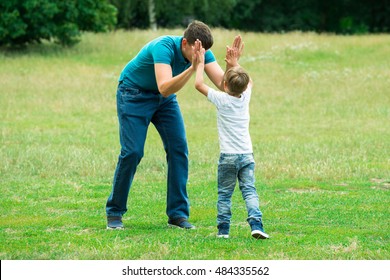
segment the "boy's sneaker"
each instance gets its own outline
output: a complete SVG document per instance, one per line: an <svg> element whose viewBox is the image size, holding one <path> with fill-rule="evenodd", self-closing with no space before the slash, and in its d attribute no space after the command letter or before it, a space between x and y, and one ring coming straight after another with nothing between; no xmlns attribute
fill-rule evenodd
<svg viewBox="0 0 390 280"><path fill-rule="evenodd" d="M229 233L230 225L227 223L222 223L217 226L218 230L218 234L217 235L218 238L229 238Z"/></svg>
<svg viewBox="0 0 390 280"><path fill-rule="evenodd" d="M107 229L123 229L124 227L122 221L122 217L118 216L107 216Z"/></svg>
<svg viewBox="0 0 390 280"><path fill-rule="evenodd" d="M263 224L260 222L255 222L250 224L251 228L251 233L252 237L256 238L257 239L268 239L269 237L269 235L264 232L263 228Z"/></svg>
<svg viewBox="0 0 390 280"><path fill-rule="evenodd" d="M191 223L190 224L186 218L179 218L177 219L169 219L168 222L168 226L171 227L177 227L183 229L195 229L195 225L194 227Z"/></svg>

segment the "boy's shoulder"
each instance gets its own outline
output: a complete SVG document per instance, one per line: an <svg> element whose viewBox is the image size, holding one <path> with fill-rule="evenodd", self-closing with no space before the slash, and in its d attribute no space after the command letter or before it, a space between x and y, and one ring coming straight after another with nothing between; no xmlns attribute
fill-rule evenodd
<svg viewBox="0 0 390 280"><path fill-rule="evenodd" d="M220 91L215 89L211 87L209 87L208 94L209 97L211 95L212 98L223 99L228 97L228 94L225 92Z"/></svg>
<svg viewBox="0 0 390 280"><path fill-rule="evenodd" d="M250 85L252 84L248 85L247 89L241 94L245 96L250 96L252 92L252 85Z"/></svg>
<svg viewBox="0 0 390 280"><path fill-rule="evenodd" d="M227 93L216 90L210 87L209 88L207 98L209 101L218 107L222 106L228 102L229 95Z"/></svg>

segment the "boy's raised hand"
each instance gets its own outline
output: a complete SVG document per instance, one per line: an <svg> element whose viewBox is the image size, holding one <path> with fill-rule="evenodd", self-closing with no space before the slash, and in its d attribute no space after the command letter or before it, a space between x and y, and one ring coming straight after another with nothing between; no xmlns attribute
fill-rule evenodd
<svg viewBox="0 0 390 280"><path fill-rule="evenodd" d="M201 49L197 52L198 58L197 56L198 62L198 64L203 64L204 66L205 60L205 49L203 48L199 48Z"/></svg>
<svg viewBox="0 0 390 280"><path fill-rule="evenodd" d="M192 64L195 70L198 66L201 61L203 61L204 64L204 57L205 51L200 40L198 39L197 39L194 44L193 48L192 59ZM200 54L202 51L203 49L203 55L201 56Z"/></svg>
<svg viewBox="0 0 390 280"><path fill-rule="evenodd" d="M196 65L194 65L195 73L196 71L195 80L195 88L204 95L207 96L208 94L208 87L204 82L203 76L204 72L205 62L205 52L206 52L204 48L200 46L200 47L196 52Z"/></svg>
<svg viewBox="0 0 390 280"><path fill-rule="evenodd" d="M241 36L239 35L237 36L236 36L233 42L233 44L232 48L237 50L238 52L238 58L240 57L243 51L244 47L244 42L242 40Z"/></svg>
<svg viewBox="0 0 390 280"><path fill-rule="evenodd" d="M233 47L227 46L226 49L226 54L225 61L227 64L227 66L228 68L233 67L238 65L238 61L243 51L244 47L244 43L240 35L237 35L234 39L232 46Z"/></svg>
<svg viewBox="0 0 390 280"><path fill-rule="evenodd" d="M227 51L226 55L225 60L228 65L232 67L237 66L238 66L238 63L239 53L238 49L232 48L228 48Z"/></svg>

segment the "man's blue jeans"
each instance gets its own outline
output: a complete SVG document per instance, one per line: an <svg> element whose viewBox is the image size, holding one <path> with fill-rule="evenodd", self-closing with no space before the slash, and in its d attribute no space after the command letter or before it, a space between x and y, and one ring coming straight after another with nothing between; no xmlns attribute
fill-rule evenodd
<svg viewBox="0 0 390 280"><path fill-rule="evenodd" d="M141 160L144 154L144 148L148 127L151 121L153 123L160 135L164 146L168 166L167 183L167 203L166 212L169 218L174 219L181 217L185 218L189 218L189 204L186 187L188 176L188 151L187 142L184 124L181 112L175 94L164 99L160 93L144 92L137 89L129 88L122 84L119 84L117 92L117 109L119 124L119 128L121 149L113 181L112 191L107 201L106 208L107 216L122 216L127 210L127 201L129 193L137 167Z"/></svg>
<svg viewBox="0 0 390 280"><path fill-rule="evenodd" d="M254 174L255 164L253 154L229 154L221 153L220 156L218 166L218 196L217 211L218 209L217 221L218 225L225 223L230 224L232 214L231 207L232 205L231 200L236 183L238 181L242 196L246 204L248 215L247 221L250 223L253 222L262 222L262 214L259 208L259 200L255 185L255 178Z"/></svg>

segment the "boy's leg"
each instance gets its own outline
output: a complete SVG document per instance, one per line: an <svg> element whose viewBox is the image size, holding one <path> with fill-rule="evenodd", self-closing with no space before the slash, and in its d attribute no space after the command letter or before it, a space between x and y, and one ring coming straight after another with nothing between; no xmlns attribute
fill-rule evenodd
<svg viewBox="0 0 390 280"><path fill-rule="evenodd" d="M254 173L255 167L255 163L252 155L248 154L243 156L240 162L241 167L238 173L239 186L242 193L242 196L246 204L248 215L248 222L255 221L262 222L262 213L259 208L259 200L257 192L255 186L255 177Z"/></svg>
<svg viewBox="0 0 390 280"><path fill-rule="evenodd" d="M235 164L236 156L234 155L221 154L219 159L218 168L218 197L217 208L218 212L217 217L217 222L218 226L222 224L226 224L230 225L231 217L232 216L231 209L231 198L236 184L237 176L237 169Z"/></svg>
<svg viewBox="0 0 390 280"><path fill-rule="evenodd" d="M255 163L252 155L244 155L241 161L241 167L238 174L239 186L246 204L248 214L248 218L247 220L251 228L251 234L254 238L259 239L266 239L270 237L264 232L262 220L262 213L259 208L259 200L258 195L256 191L255 184L255 178L254 173Z"/></svg>

